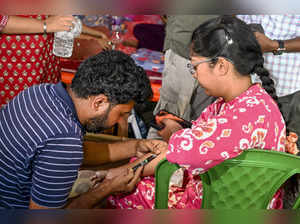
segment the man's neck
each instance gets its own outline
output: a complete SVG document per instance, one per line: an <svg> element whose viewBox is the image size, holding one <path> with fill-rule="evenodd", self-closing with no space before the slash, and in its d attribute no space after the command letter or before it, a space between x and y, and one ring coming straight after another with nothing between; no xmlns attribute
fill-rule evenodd
<svg viewBox="0 0 300 224"><path fill-rule="evenodd" d="M85 120L86 120L84 115L85 113L81 109L85 107L81 104L83 104L83 100L82 100L76 96L76 95L72 90L69 84L68 86L67 84L66 89L73 102L78 118L78 119L81 124L84 124Z"/></svg>

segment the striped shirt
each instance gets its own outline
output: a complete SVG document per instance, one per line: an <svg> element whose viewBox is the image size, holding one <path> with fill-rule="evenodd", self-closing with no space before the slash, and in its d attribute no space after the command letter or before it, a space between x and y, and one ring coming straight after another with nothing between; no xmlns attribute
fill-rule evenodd
<svg viewBox="0 0 300 224"><path fill-rule="evenodd" d="M276 90L278 96L283 96L294 93L300 89L300 52L291 52L287 53L283 53L282 55L273 55L273 53L264 53L265 62L264 65L269 71L275 83ZM257 23L262 25L265 31L265 35L269 38L273 40L284 40L293 39L300 36L300 15L239 15L238 18L248 23Z"/></svg>
<svg viewBox="0 0 300 224"><path fill-rule="evenodd" d="M0 110L0 207L5 208L28 208L30 199L38 205L52 208L56 208L64 206L73 184L77 177L77 173L83 158L82 141L83 131L81 125L78 120L74 105L62 83L56 84L45 84L33 86L22 92L9 102L6 107Z"/></svg>

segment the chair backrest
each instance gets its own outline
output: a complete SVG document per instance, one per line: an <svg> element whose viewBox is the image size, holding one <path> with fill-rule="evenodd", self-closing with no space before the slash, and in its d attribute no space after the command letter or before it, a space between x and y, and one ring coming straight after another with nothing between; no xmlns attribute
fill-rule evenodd
<svg viewBox="0 0 300 224"><path fill-rule="evenodd" d="M248 209L266 209L272 197L275 193L285 181L295 174L300 173L300 157L281 152L251 149L245 151L239 156L230 160L227 160L200 175L203 183L203 191L202 208ZM164 159L156 168L156 189L155 208L167 208L168 204L168 188L169 180L172 174L180 166L170 163ZM300 204L299 199L294 206L295 209Z"/></svg>

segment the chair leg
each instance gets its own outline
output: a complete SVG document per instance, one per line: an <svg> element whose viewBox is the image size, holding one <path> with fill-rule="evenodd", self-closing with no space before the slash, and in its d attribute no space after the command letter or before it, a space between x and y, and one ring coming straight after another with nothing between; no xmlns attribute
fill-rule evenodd
<svg viewBox="0 0 300 224"><path fill-rule="evenodd" d="M300 194L299 194L292 208L293 209L299 209L300 205Z"/></svg>
<svg viewBox="0 0 300 224"><path fill-rule="evenodd" d="M167 209L168 207L168 199L169 185L170 179L172 175L176 170L180 168L179 165L170 163L165 159L164 159L156 166L155 179L155 209Z"/></svg>

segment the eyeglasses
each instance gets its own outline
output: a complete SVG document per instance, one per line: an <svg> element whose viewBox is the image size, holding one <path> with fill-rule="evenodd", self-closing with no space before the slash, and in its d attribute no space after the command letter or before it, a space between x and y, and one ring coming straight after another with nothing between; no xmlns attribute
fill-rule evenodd
<svg viewBox="0 0 300 224"><path fill-rule="evenodd" d="M190 73L193 75L196 73L197 66L203 63L210 62L214 59L212 58L208 59L206 59L198 62L194 64L190 63L192 62L187 63L187 67Z"/></svg>

